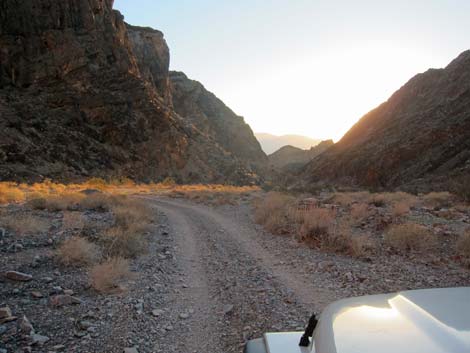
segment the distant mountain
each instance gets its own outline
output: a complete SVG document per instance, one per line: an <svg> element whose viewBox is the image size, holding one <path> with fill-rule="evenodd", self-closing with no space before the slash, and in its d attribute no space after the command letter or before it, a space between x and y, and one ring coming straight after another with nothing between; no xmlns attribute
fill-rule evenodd
<svg viewBox="0 0 470 353"><path fill-rule="evenodd" d="M281 148L279 150L268 156L270 164L277 169L281 171L290 172L295 172L303 167L313 159L318 156L329 148L335 144L332 140L326 140L314 147L312 147L308 150L302 149L288 145Z"/></svg>
<svg viewBox="0 0 470 353"><path fill-rule="evenodd" d="M305 150L317 145L321 142L321 140L309 138L309 137L298 135L288 135L278 136L266 133L255 133L256 137L260 143L263 150L268 155L273 153L278 150L282 147L287 146L291 146L299 148Z"/></svg>
<svg viewBox="0 0 470 353"><path fill-rule="evenodd" d="M413 78L393 95L389 100L367 114L355 124L341 140L306 166L302 174L305 185L321 181L334 181L347 184L390 188L402 185L408 185L419 191L428 187L445 186L458 178L468 185L470 181L470 51L466 51L444 69L432 69Z"/></svg>

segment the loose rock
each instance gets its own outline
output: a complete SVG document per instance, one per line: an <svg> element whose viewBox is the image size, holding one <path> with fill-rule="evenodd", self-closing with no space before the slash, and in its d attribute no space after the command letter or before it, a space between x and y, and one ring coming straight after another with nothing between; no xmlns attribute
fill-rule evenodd
<svg viewBox="0 0 470 353"><path fill-rule="evenodd" d="M25 282L31 281L33 278L31 275L15 271L8 271L4 274L6 278L14 281Z"/></svg>

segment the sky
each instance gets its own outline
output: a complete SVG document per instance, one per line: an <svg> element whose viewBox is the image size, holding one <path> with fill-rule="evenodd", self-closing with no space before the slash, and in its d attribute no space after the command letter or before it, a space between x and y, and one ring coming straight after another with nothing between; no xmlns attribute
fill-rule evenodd
<svg viewBox="0 0 470 353"><path fill-rule="evenodd" d="M116 0L114 8L120 10L128 23L156 28L164 32L171 54L171 69L185 72L191 78L201 82L247 122L255 132L265 132L278 135L297 134L323 139L333 138L336 142L363 115L380 104L416 74L431 68L443 68L462 52L470 48L470 0L464 0L259 0Z"/></svg>

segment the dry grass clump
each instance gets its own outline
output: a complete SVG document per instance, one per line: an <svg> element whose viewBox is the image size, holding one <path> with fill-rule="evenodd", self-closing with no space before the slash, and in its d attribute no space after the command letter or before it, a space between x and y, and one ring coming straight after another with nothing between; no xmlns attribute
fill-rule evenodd
<svg viewBox="0 0 470 353"><path fill-rule="evenodd" d="M29 208L33 210L45 210L47 206L47 195L44 194L39 192L33 192L27 196L27 200L26 205Z"/></svg>
<svg viewBox="0 0 470 353"><path fill-rule="evenodd" d="M131 226L126 228L118 227L112 227L106 230L103 236L102 241L104 246L105 252L107 256L120 256L126 258L134 258L146 251L147 245L147 240L144 234L142 234L142 230L140 225L136 225L135 227Z"/></svg>
<svg viewBox="0 0 470 353"><path fill-rule="evenodd" d="M298 224L298 235L301 240L312 245L320 245L326 241L334 226L336 213L333 211L319 208L303 211L298 211L296 217Z"/></svg>
<svg viewBox="0 0 470 353"><path fill-rule="evenodd" d="M423 196L423 200L426 205L432 207L448 207L452 204L453 196L453 195L448 192L432 192Z"/></svg>
<svg viewBox="0 0 470 353"><path fill-rule="evenodd" d="M147 245L147 240L144 234L147 230L152 220L153 212L146 204L138 200L122 199L123 204L115 207L112 211L113 212L115 221L113 226L105 231L102 239L107 256L118 256L126 258L133 258L145 252Z"/></svg>
<svg viewBox="0 0 470 353"><path fill-rule="evenodd" d="M347 192L337 193L333 194L331 201L344 207L347 207L356 202L360 203L365 202L370 198L370 193L366 191L362 192Z"/></svg>
<svg viewBox="0 0 470 353"><path fill-rule="evenodd" d="M64 241L60 246L57 251L57 256L60 262L65 265L69 266L73 266L90 265L97 262L101 255L98 246L90 242L86 239L82 237L73 237Z"/></svg>
<svg viewBox="0 0 470 353"><path fill-rule="evenodd" d="M72 210L77 209L80 202L84 199L84 195L77 193L65 193L63 194L46 197L46 210L53 212L57 212L67 210Z"/></svg>
<svg viewBox="0 0 470 353"><path fill-rule="evenodd" d="M216 205L236 205L240 199L246 198L254 192L259 191L259 187L247 186L238 187L227 185L202 185L198 184L194 185L181 185L160 183L152 186L153 189L164 191L162 193L174 198L185 198L200 203Z"/></svg>
<svg viewBox="0 0 470 353"><path fill-rule="evenodd" d="M62 227L65 229L70 230L82 230L85 226L86 223L82 213L78 212L65 212L63 215L62 223Z"/></svg>
<svg viewBox="0 0 470 353"><path fill-rule="evenodd" d="M372 239L369 235L360 235L362 236L350 237L349 244L349 251L351 255L351 256L358 257L363 257L367 255L369 253L375 250L376 246L376 245Z"/></svg>
<svg viewBox="0 0 470 353"><path fill-rule="evenodd" d="M129 269L129 264L128 260L119 257L115 257L107 260L100 264L94 265L90 272L90 278L91 286L97 291L101 293L110 293L122 290L120 287L123 281L131 277L131 273Z"/></svg>
<svg viewBox="0 0 470 353"><path fill-rule="evenodd" d="M405 215L410 212L411 206L409 202L405 201L401 201L394 204L393 204L391 212L394 217L401 217Z"/></svg>
<svg viewBox="0 0 470 353"><path fill-rule="evenodd" d="M425 227L421 225L413 223L406 223L392 226L385 232L385 242L390 246L395 249L403 251L422 251L431 250L437 247L437 237Z"/></svg>
<svg viewBox="0 0 470 353"><path fill-rule="evenodd" d="M467 229L465 233L461 235L456 244L456 250L458 254L462 257L463 262L466 266L470 268L470 229Z"/></svg>
<svg viewBox="0 0 470 353"><path fill-rule="evenodd" d="M364 203L359 203L361 204L355 204L351 206L351 210L350 214L353 219L357 221L361 221L367 218L371 215L371 212L368 205Z"/></svg>
<svg viewBox="0 0 470 353"><path fill-rule="evenodd" d="M43 233L48 232L50 225L48 221L36 216L30 215L12 216L14 215L3 215L0 219L0 225L14 232L15 234L20 235Z"/></svg>
<svg viewBox="0 0 470 353"><path fill-rule="evenodd" d="M80 200L78 205L80 209L88 210L103 211L101 212L108 211L113 207L118 206L122 204L122 198L124 197L119 197L105 194L101 193L94 193L88 195Z"/></svg>
<svg viewBox="0 0 470 353"><path fill-rule="evenodd" d="M264 226L269 232L277 234L285 234L290 232L292 226L291 222L291 209L295 201L295 198L291 196L276 192L269 192L264 198L256 200L254 204L255 209L254 216L255 222Z"/></svg>
<svg viewBox="0 0 470 353"><path fill-rule="evenodd" d="M0 204L5 204L15 202L19 202L23 201L25 197L24 193L16 183L7 182L3 182L1 183L0 184Z"/></svg>

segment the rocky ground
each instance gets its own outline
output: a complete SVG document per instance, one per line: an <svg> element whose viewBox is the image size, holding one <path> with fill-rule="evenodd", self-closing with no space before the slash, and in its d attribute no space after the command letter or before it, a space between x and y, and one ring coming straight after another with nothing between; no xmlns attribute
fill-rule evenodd
<svg viewBox="0 0 470 353"><path fill-rule="evenodd" d="M132 262L133 278L128 282L126 291L112 295L99 295L90 287L86 269L65 268L54 259L55 248L66 235L59 228L59 215L38 210L38 215L50 221L51 228L40 236L19 238L7 232L1 232L0 263L2 273L0 289L0 352L182 352L241 352L245 341L267 331L301 330L312 311L319 311L333 300L350 296L416 288L470 285L470 271L454 263L431 263L424 259L394 255L361 259L313 250L289 237L273 237L252 222L252 208L247 200L238 206L227 205L214 208L179 200L142 196L154 209L156 222L151 234L147 253ZM7 212L22 212L9 205ZM98 219L106 215L88 215Z"/></svg>

